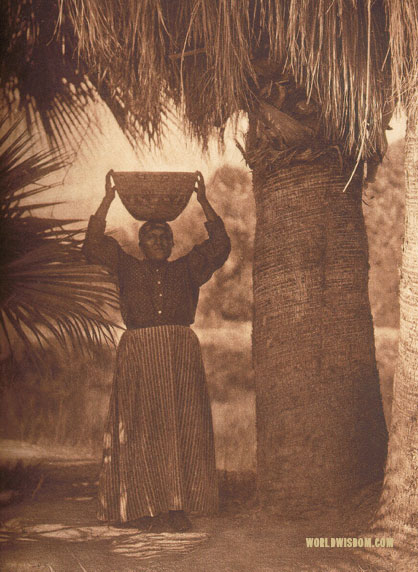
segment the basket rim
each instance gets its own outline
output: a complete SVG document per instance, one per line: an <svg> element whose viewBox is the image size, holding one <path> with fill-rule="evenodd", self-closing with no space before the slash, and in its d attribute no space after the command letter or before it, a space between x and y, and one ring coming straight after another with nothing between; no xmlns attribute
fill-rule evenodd
<svg viewBox="0 0 418 572"><path fill-rule="evenodd" d="M186 207L195 189L195 183L197 179L195 172L175 171L120 171L115 173L114 180L117 192L126 210L137 220L174 220Z"/></svg>

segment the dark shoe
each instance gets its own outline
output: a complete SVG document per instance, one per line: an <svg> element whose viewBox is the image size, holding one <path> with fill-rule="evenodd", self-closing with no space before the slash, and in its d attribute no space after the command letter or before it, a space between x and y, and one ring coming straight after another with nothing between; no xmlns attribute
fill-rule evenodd
<svg viewBox="0 0 418 572"><path fill-rule="evenodd" d="M115 525L117 528L128 529L135 529L148 532L153 526L157 528L157 524L160 524L159 515L155 517L147 516L140 517L139 519L132 520L127 522L119 523Z"/></svg>
<svg viewBox="0 0 418 572"><path fill-rule="evenodd" d="M144 516L135 521L136 527L137 528L142 531L148 531L152 523L153 519L153 517L149 516Z"/></svg>
<svg viewBox="0 0 418 572"><path fill-rule="evenodd" d="M132 529L137 528L136 523L138 521L126 521L128 522L123 522L115 523L114 526L115 528L128 529Z"/></svg>
<svg viewBox="0 0 418 572"><path fill-rule="evenodd" d="M168 515L161 513L153 517L149 517L150 521L148 528L147 527L146 532L158 533L165 532L169 532L171 529L171 524L169 521Z"/></svg>
<svg viewBox="0 0 418 572"><path fill-rule="evenodd" d="M168 515L169 522L172 528L177 532L185 532L191 529L192 525L190 521L182 510L175 511L169 511L169 517Z"/></svg>

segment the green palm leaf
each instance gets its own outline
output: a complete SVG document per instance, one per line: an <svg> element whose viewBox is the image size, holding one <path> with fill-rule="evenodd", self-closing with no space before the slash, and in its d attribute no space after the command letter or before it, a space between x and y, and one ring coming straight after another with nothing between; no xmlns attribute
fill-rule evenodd
<svg viewBox="0 0 418 572"><path fill-rule="evenodd" d="M113 343L115 325L108 318L109 312L117 307L117 297L113 281L103 269L86 263L81 252L81 229L73 227L77 220L33 216L32 212L56 204L47 202L32 202L33 198L52 187L41 182L43 178L64 166L64 159L53 152L36 152L29 134L25 132L17 134L21 126L19 122L13 124L0 139L0 219L1 223L0 238L2 245L0 268L2 279L0 286L0 329L10 348L19 341L23 344L32 359L39 364L42 352L47 346L57 342L64 347L70 347L89 352L98 344ZM0 124L5 127L5 119Z"/></svg>

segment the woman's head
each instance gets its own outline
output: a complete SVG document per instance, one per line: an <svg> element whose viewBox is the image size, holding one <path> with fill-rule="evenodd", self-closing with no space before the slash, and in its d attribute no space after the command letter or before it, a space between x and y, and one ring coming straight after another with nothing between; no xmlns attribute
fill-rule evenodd
<svg viewBox="0 0 418 572"><path fill-rule="evenodd" d="M141 226L139 230L139 245L143 252L145 257L150 260L161 261L167 260L171 254L174 243L172 229L167 222L148 221Z"/></svg>

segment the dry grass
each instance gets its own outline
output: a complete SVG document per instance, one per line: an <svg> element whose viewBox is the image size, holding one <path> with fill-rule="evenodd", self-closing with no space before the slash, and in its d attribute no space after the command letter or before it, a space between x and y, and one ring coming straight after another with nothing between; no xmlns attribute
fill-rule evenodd
<svg viewBox="0 0 418 572"><path fill-rule="evenodd" d="M0 412L1 421L0 434L3 438L9 438L42 444L57 445L69 445L79 447L86 451L99 453L103 430L103 420L106 413L113 366L113 351L109 349L93 358L74 354L52 353L47 353L42 374L31 366L30 362L23 360L16 366L3 367Z"/></svg>
<svg viewBox="0 0 418 572"><path fill-rule="evenodd" d="M375 331L376 355L380 380L380 385L387 428L390 428L392 401L393 383L394 379L398 349L398 344L399 330L394 328L377 328Z"/></svg>
<svg viewBox="0 0 418 572"><path fill-rule="evenodd" d="M246 471L255 469L256 438L255 429L255 396L253 392L245 392L239 391L234 399L221 403L216 401L212 402L212 409L215 437L215 446L217 466L220 470L229 471Z"/></svg>
<svg viewBox="0 0 418 572"><path fill-rule="evenodd" d="M94 360L70 359L61 362L50 369L50 375L40 380L31 370L23 371L18 392L15 385L4 386L0 409L2 438L21 440L55 447L70 446L76 449L79 454L92 454L98 459L101 453L103 428L109 397L113 366L113 354L109 351L103 358ZM208 384L211 397L216 445L217 465L221 471L246 471L254 469L256 444L255 421L255 397L251 364L250 329L248 324L232 331L220 330L216 345L212 329L202 335L203 352L208 376ZM386 419L390 414L391 393L397 350L397 330L390 328L377 328L376 333L377 357Z"/></svg>

